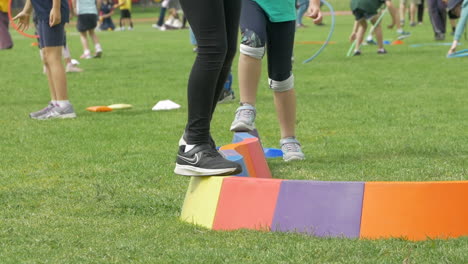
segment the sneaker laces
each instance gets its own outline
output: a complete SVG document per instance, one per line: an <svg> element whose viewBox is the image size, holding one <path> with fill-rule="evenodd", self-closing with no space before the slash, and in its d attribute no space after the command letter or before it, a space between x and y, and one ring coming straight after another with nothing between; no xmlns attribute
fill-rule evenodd
<svg viewBox="0 0 468 264"><path fill-rule="evenodd" d="M207 149L207 150L203 152L206 156L211 157L216 157L220 156L220 153L214 148L211 148Z"/></svg>
<svg viewBox="0 0 468 264"><path fill-rule="evenodd" d="M300 145L297 143L286 143L284 145L283 143L283 147L288 151L286 152L299 152L300 150Z"/></svg>
<svg viewBox="0 0 468 264"><path fill-rule="evenodd" d="M255 108L252 106L249 105L245 106L246 105L239 107L237 111L237 119L240 119L247 120L251 123L254 119L256 114Z"/></svg>
<svg viewBox="0 0 468 264"><path fill-rule="evenodd" d="M299 142L294 138L287 138L281 140L281 147L284 153L285 152L301 152L301 146Z"/></svg>

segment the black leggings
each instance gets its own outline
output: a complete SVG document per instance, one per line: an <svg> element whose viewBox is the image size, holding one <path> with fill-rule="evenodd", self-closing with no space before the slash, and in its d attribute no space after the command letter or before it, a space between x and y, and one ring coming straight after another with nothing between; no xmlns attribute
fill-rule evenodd
<svg viewBox="0 0 468 264"><path fill-rule="evenodd" d="M295 32L296 24L296 20L290 21L273 23L269 19L266 13L257 3L252 0L242 0L242 10L241 14L240 25L242 36L242 44L247 44L244 42L256 42L260 46L266 47L268 63L268 75L270 79L277 81L283 81L287 79L291 76L292 66L292 60Z"/></svg>
<svg viewBox="0 0 468 264"><path fill-rule="evenodd" d="M229 73L236 51L241 4L239 0L180 0L181 6L193 31L198 44L198 53L191 71L188 83L188 120L185 132L185 138L188 144L202 144L210 142L210 123L219 97Z"/></svg>

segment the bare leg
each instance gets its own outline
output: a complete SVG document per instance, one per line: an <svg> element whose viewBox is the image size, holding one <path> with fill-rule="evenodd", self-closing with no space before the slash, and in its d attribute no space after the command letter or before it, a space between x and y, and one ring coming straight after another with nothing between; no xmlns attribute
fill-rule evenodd
<svg viewBox="0 0 468 264"><path fill-rule="evenodd" d="M410 5L410 21L411 25L416 25L416 16L417 8L416 4L412 3Z"/></svg>
<svg viewBox="0 0 468 264"><path fill-rule="evenodd" d="M244 54L240 54L239 58L238 73L239 84L240 92L240 101L243 103L247 103L254 106L256 102L256 98L258 87L259 81L261 74L262 61L259 59L253 58Z"/></svg>
<svg viewBox="0 0 468 264"><path fill-rule="evenodd" d="M377 39L378 48L380 49L382 49L384 48L383 43L383 37L381 23L380 23L375 27L374 31ZM371 21L375 26L376 21L377 23L378 17L376 16L374 16Z"/></svg>
<svg viewBox="0 0 468 264"><path fill-rule="evenodd" d="M367 29L367 23L365 19L360 19L362 20L358 21L358 29L356 39L356 44L355 49L356 51L360 50L360 46L364 38L364 35Z"/></svg>
<svg viewBox="0 0 468 264"><path fill-rule="evenodd" d="M50 96L52 101L58 100L57 99L55 92L53 80L51 76L50 70L48 69L48 65L47 65L44 52L44 48L40 50L40 52L41 58L45 69L45 73L47 76L49 86Z"/></svg>
<svg viewBox="0 0 468 264"><path fill-rule="evenodd" d="M85 51L82 53L85 53L90 50L89 49L87 37L86 32L80 32L80 37L81 43L83 47L83 51Z"/></svg>
<svg viewBox="0 0 468 264"><path fill-rule="evenodd" d="M49 86L51 90L51 96L53 100L68 100L67 89L67 85L65 72L64 68L62 64L62 46L56 46L54 47L47 47L43 48L43 52L45 65L47 70L47 74L49 82Z"/></svg>
<svg viewBox="0 0 468 264"><path fill-rule="evenodd" d="M92 40L94 45L99 44L99 40L96 34L95 33L94 29L90 29L92 30L89 30L89 34Z"/></svg>
<svg viewBox="0 0 468 264"><path fill-rule="evenodd" d="M291 137L295 137L296 113L296 98L295 91L296 90L292 89L284 92L274 92L274 100L279 122L281 134L281 138Z"/></svg>

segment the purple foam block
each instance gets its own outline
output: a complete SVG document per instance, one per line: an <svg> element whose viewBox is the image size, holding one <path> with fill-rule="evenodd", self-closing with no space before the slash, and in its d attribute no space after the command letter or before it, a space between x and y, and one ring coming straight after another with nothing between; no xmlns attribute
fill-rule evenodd
<svg viewBox="0 0 468 264"><path fill-rule="evenodd" d="M358 238L360 233L360 226L364 188L364 182L328 182L306 181L284 181L281 186L277 204L272 224L272 230L274 231L307 233L315 236L326 237L337 237Z"/></svg>

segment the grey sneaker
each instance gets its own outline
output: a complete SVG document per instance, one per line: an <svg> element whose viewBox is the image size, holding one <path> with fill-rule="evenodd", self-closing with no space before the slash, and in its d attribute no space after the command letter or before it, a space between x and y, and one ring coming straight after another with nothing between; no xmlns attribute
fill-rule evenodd
<svg viewBox="0 0 468 264"><path fill-rule="evenodd" d="M49 104L44 108L38 111L34 112L33 112L29 114L30 118L37 118L37 117L45 114L53 108L56 107L51 103L53 102L49 102Z"/></svg>
<svg viewBox="0 0 468 264"><path fill-rule="evenodd" d="M60 107L56 106L54 107L44 114L36 117L34 119L42 120L53 119L59 119L76 118L76 115L74 111L73 106L70 104L64 107Z"/></svg>
<svg viewBox="0 0 468 264"><path fill-rule="evenodd" d="M255 129L255 124L256 110L254 106L247 104L245 104L237 108L235 118L231 125L230 130L230 131L237 132L246 132L251 131Z"/></svg>
<svg viewBox="0 0 468 264"><path fill-rule="evenodd" d="M299 142L293 137L287 137L289 138L284 138L280 140L281 149L283 153L283 160L287 162L289 161L298 160L304 160L305 156L301 149L301 146Z"/></svg>
<svg viewBox="0 0 468 264"><path fill-rule="evenodd" d="M231 102L235 100L235 96L233 91L232 90L228 91L227 90L223 90L219 98L218 103L226 103Z"/></svg>

